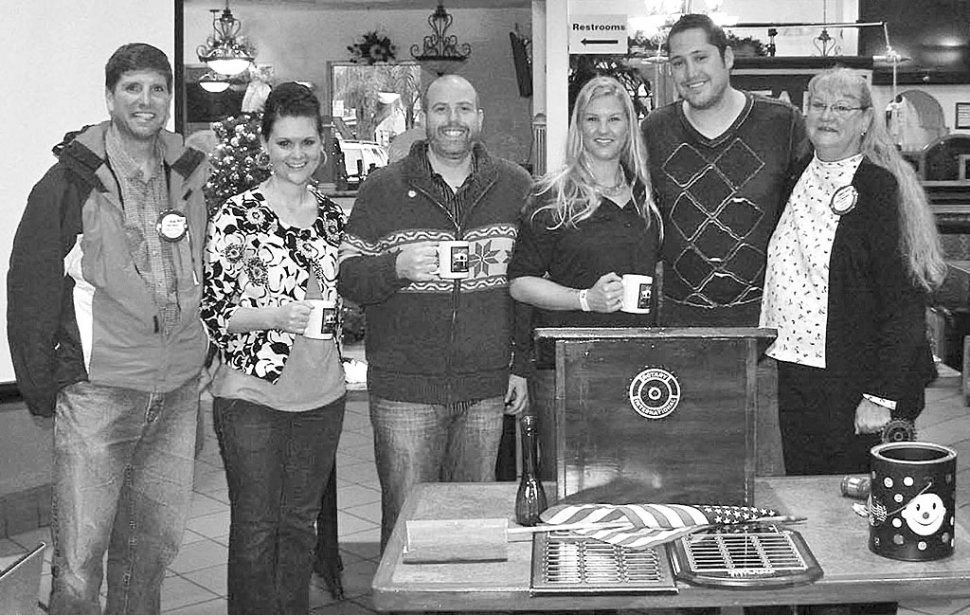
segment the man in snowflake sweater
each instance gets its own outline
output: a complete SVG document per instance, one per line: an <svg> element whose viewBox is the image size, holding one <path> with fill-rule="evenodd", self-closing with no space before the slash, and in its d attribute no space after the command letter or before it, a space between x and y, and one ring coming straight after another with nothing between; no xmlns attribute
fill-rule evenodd
<svg viewBox="0 0 970 615"><path fill-rule="evenodd" d="M414 143L407 157L371 174L360 188L340 251L339 293L364 307L367 321L366 346L371 421L374 429L376 462L382 489L382 548L386 544L401 507L412 486L420 482L493 480L504 414L516 414L525 408L527 356L512 352L514 323L527 341L530 322L515 322L506 271L517 233L517 218L531 187L531 177L518 165L489 156L479 139L483 116L474 87L462 77L447 75L432 82L425 95L426 140ZM469 276L464 279L444 279L437 274L437 243L452 240L469 241Z"/></svg>

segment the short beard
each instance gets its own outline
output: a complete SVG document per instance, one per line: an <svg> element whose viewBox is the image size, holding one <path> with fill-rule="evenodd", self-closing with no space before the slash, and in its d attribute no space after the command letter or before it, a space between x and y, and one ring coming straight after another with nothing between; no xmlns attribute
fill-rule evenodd
<svg viewBox="0 0 970 615"><path fill-rule="evenodd" d="M458 160L464 159L471 154L479 140L477 135L470 134L467 143L467 148L464 148L460 151L450 151L441 146L442 140L428 136L428 148L438 157L443 159Z"/></svg>

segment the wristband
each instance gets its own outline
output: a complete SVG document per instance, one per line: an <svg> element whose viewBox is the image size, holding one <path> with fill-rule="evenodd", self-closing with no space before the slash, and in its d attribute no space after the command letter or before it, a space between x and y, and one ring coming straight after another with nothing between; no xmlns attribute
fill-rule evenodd
<svg viewBox="0 0 970 615"><path fill-rule="evenodd" d="M591 312L587 297L588 289L583 289L579 291L579 300L580 306L583 312Z"/></svg>
<svg viewBox="0 0 970 615"><path fill-rule="evenodd" d="M897 402L895 401L879 397L869 394L863 394L863 398L873 403L874 404L890 410L895 410L897 406Z"/></svg>

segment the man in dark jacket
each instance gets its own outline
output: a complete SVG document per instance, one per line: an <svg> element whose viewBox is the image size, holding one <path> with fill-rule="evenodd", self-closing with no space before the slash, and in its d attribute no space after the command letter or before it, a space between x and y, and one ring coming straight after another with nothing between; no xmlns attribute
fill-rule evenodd
<svg viewBox="0 0 970 615"><path fill-rule="evenodd" d="M490 157L479 140L483 116L475 89L463 78L450 75L435 80L425 93L426 141L415 142L407 157L372 174L362 185L350 217L341 249L339 288L342 295L364 306L367 322L366 347L371 420L374 429L376 462L382 489L382 549L386 543L410 487L419 482L493 480L504 413L517 414L527 402L525 375L527 357L513 355L513 303L509 295L506 270L517 232L516 219L532 183L528 173L511 163ZM469 241L469 277L449 280L438 275L437 243L452 240Z"/></svg>
<svg viewBox="0 0 970 615"><path fill-rule="evenodd" d="M191 498L199 374L207 344L198 313L206 216L202 186L205 175L204 154L184 148L180 137L164 130L172 97L172 69L164 52L147 44L133 43L118 48L105 67L106 102L111 120L86 128L56 150L59 160L32 190L14 241L8 278L8 338L19 389L32 414L54 417L54 485L52 587L50 614L99 615L103 554L108 550L107 611L113 614L157 615L165 569L178 551Z"/></svg>

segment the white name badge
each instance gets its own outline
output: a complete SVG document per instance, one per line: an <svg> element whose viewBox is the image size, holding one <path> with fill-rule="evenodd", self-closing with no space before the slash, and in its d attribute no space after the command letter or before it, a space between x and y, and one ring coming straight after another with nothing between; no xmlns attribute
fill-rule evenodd
<svg viewBox="0 0 970 615"><path fill-rule="evenodd" d="M160 213L156 225L156 230L161 238L170 242L177 242L183 239L187 232L188 228L187 217L181 212L174 210L167 210Z"/></svg>

